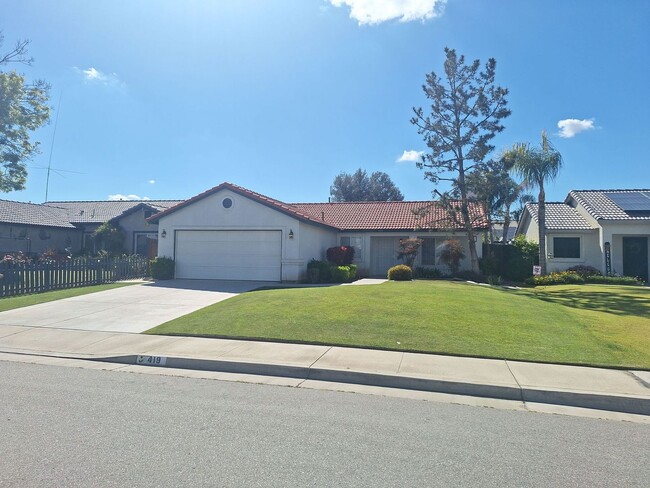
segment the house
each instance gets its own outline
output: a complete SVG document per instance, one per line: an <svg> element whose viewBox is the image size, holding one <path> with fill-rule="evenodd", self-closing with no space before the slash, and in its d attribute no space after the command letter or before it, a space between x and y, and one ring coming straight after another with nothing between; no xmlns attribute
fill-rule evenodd
<svg viewBox="0 0 650 488"><path fill-rule="evenodd" d="M93 239L93 232L105 222L109 222L121 228L126 233L123 245L125 253L154 257L157 252L157 225L149 222L146 219L153 215L182 202L182 200L148 200L146 201L57 201L47 202L43 205L64 210L67 214L69 222L82 233L79 251L94 253L98 250Z"/></svg>
<svg viewBox="0 0 650 488"><path fill-rule="evenodd" d="M0 200L0 253L17 252L41 253L49 249L60 250L68 249L75 254L84 251L97 252L92 237L93 232L103 223L109 221L121 227L125 232L124 249L126 253L155 256L157 252L157 225L147 222L147 218L182 201L180 200L142 201L97 201L75 202L48 202L44 204L37 204Z"/></svg>
<svg viewBox="0 0 650 488"><path fill-rule="evenodd" d="M62 250L69 247L77 249L81 248L81 232L69 221L67 212L63 209L51 207L45 205L19 202L4 200L0 200L0 253L23 252L27 253L32 252L40 253L48 249L57 249Z"/></svg>
<svg viewBox="0 0 650 488"><path fill-rule="evenodd" d="M460 225L452 223L441 206L432 201L396 202L302 203L288 204L229 183L222 184L150 217L149 222L158 224L158 255L175 259L176 278L278 281L296 281L305 278L307 263L313 259L324 259L327 248L341 245L355 247L354 261L361 275L385 277L388 268L399 263L397 255L400 238L421 237L423 241L415 266L439 266L437 256L445 241L451 238L459 240L469 256L467 238ZM470 209L475 229L483 233L487 227L485 213L480 205L472 204ZM462 268L467 269L471 266L467 257L462 263Z"/></svg>
<svg viewBox="0 0 650 488"><path fill-rule="evenodd" d="M563 202L554 202L546 203L546 226L547 268L549 272L563 270L576 265L590 265L608 275L614 274L639 277L648 282L649 273L650 251L648 243L650 236L650 189L639 190L572 190ZM538 221L538 205L530 203L525 206L516 234L523 234L529 239L539 242Z"/></svg>

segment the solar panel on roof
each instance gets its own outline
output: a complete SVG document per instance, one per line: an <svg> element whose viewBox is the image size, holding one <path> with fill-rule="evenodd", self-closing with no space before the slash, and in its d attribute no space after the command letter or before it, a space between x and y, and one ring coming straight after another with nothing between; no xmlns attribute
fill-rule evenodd
<svg viewBox="0 0 650 488"><path fill-rule="evenodd" d="M650 212L650 194L643 192L623 192L619 193L615 192L609 192L604 194L624 211L627 212L636 212L640 211L645 212Z"/></svg>

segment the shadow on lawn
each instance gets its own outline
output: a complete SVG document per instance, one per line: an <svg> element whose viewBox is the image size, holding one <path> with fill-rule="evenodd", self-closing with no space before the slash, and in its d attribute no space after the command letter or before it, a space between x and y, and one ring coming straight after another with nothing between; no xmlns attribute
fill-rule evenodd
<svg viewBox="0 0 650 488"><path fill-rule="evenodd" d="M531 290L528 296L547 302L574 308L604 312L624 316L637 316L645 318L650 318L650 289L642 287L631 287L629 293L626 289L614 294L604 291L595 291L588 288L581 289L579 293L572 293L565 290L554 290L546 288L542 291Z"/></svg>

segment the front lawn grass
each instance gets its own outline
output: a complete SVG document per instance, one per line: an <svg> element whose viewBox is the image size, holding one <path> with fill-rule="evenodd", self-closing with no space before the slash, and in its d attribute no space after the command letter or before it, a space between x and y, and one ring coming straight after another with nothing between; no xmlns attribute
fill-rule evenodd
<svg viewBox="0 0 650 488"><path fill-rule="evenodd" d="M135 283L113 283L82 287L59 290L34 294L0 298L0 312L9 310L71 297L78 296L130 285Z"/></svg>
<svg viewBox="0 0 650 488"><path fill-rule="evenodd" d="M650 288L603 285L564 285L515 290L444 281L414 281L410 282L389 282L381 285L263 290L243 294L158 326L146 333L244 338L352 346L397 350L560 363L650 369Z"/></svg>

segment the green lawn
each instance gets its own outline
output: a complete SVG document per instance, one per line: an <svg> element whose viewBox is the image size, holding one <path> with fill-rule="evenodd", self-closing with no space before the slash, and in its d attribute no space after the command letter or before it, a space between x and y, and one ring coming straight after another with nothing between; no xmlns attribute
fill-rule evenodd
<svg viewBox="0 0 650 488"><path fill-rule="evenodd" d="M74 288L34 294L11 297L0 298L0 312L13 309L57 300L71 297L78 296L130 285L135 283L114 283L108 284Z"/></svg>
<svg viewBox="0 0 650 488"><path fill-rule="evenodd" d="M147 333L267 339L297 342L343 345L400 350L563 363L629 367L650 369L650 288L601 285L569 285L517 290L487 287L458 282L434 281L390 282L381 285L263 290L246 293L158 326Z"/></svg>

